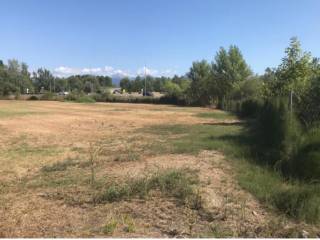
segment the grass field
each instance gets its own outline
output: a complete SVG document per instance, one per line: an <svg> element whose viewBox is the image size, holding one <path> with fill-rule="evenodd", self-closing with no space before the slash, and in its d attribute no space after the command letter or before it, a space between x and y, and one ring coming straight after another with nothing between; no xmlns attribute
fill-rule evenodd
<svg viewBox="0 0 320 240"><path fill-rule="evenodd" d="M0 101L0 165L0 237L194 237L299 237L306 232L313 237L319 236L319 226L289 217L264 200L264 196L273 185L282 184L280 177L254 164L247 157L248 143L243 134L245 124L233 115L220 111L203 108L180 107L157 105L106 103L85 104L60 102Z"/></svg>

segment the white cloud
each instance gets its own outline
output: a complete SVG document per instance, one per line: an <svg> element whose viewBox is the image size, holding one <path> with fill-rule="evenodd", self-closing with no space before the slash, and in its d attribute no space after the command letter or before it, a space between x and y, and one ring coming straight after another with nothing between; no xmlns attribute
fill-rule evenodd
<svg viewBox="0 0 320 240"><path fill-rule="evenodd" d="M74 69L67 67L61 66L59 67L55 69L54 68L54 72L55 72L62 74L74 74L76 73L75 69Z"/></svg>
<svg viewBox="0 0 320 240"><path fill-rule="evenodd" d="M106 72L111 72L115 69L113 67L109 66L105 66L104 69Z"/></svg>
<svg viewBox="0 0 320 240"><path fill-rule="evenodd" d="M116 69L110 66L106 66L102 68L98 67L92 68L84 67L86 68L74 68L66 66L60 66L56 68L55 68L53 72L54 75L60 77L67 77L71 75L82 75L86 74L97 75L102 75L114 77L134 77L138 75L140 76L144 76L144 74L158 77L161 76L172 76L177 73L176 72L175 70L167 69L162 71L145 67L140 68L133 73L129 71L120 69Z"/></svg>
<svg viewBox="0 0 320 240"><path fill-rule="evenodd" d="M101 68L84 68L80 71L87 74L93 74L98 73L102 71Z"/></svg>
<svg viewBox="0 0 320 240"><path fill-rule="evenodd" d="M152 69L145 67L138 69L136 73L138 74L136 75L142 76L146 74L146 75L157 76L158 74L158 70Z"/></svg>

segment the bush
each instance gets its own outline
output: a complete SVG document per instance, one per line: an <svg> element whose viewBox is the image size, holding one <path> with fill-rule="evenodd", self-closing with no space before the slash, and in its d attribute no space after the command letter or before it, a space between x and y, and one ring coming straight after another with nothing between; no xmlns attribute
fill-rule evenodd
<svg viewBox="0 0 320 240"><path fill-rule="evenodd" d="M168 95L160 97L156 103L163 104L170 104L184 106L188 105L188 104L185 98L181 97L173 96L166 96Z"/></svg>
<svg viewBox="0 0 320 240"><path fill-rule="evenodd" d="M40 100L55 100L55 96L54 93L48 92L46 93L44 93L40 98Z"/></svg>
<svg viewBox="0 0 320 240"><path fill-rule="evenodd" d="M98 94L94 94L92 97L95 101L100 102L106 102L110 101L111 95L109 92L103 92L105 93Z"/></svg>
<svg viewBox="0 0 320 240"><path fill-rule="evenodd" d="M75 101L79 103L94 103L96 102L95 99L92 98L92 97L85 95L81 96L79 96Z"/></svg>
<svg viewBox="0 0 320 240"><path fill-rule="evenodd" d="M293 175L300 178L313 181L315 180L320 181L320 127L315 127L308 132L303 138L303 140L298 150L296 155L292 158L288 167Z"/></svg>
<svg viewBox="0 0 320 240"><path fill-rule="evenodd" d="M94 98L90 96L82 94L72 93L70 94L68 94L64 99L68 101L73 101L81 103L92 103L96 102Z"/></svg>
<svg viewBox="0 0 320 240"><path fill-rule="evenodd" d="M312 80L309 88L306 94L303 95L301 101L298 101L297 108L299 116L303 123L307 126L309 126L319 121L320 121L320 103L319 105L320 99L320 77L319 77Z"/></svg>
<svg viewBox="0 0 320 240"><path fill-rule="evenodd" d="M28 100L39 100L39 98L37 96L33 95L31 96L30 96Z"/></svg>

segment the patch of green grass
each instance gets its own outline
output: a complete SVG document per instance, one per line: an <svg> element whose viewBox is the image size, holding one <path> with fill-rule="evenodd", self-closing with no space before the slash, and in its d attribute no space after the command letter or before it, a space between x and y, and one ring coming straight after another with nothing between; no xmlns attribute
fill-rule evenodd
<svg viewBox="0 0 320 240"><path fill-rule="evenodd" d="M270 206L272 206L289 216L296 219L304 220L311 223L317 223L320 219L320 188L319 184L314 184L314 185L296 181L287 181L278 173L266 168L252 164L243 161L241 165L238 165L238 177L239 183L242 187L250 192L260 200Z"/></svg>
<svg viewBox="0 0 320 240"><path fill-rule="evenodd" d="M198 154L202 150L220 150L237 156L242 155L244 151L249 151L243 146L238 146L234 144L234 142L241 141L246 142L248 140L240 135L241 127L237 125L222 125L216 124L218 125L155 125L141 131L148 133L157 135L160 140L167 140L159 142L155 141L150 148L154 148L157 150L164 150L162 152Z"/></svg>
<svg viewBox="0 0 320 240"><path fill-rule="evenodd" d="M185 169L167 169L145 177L138 179L130 179L123 183L117 184L113 184L107 187L107 189L97 196L96 202L111 202L118 201L124 199L128 199L133 197L138 196L142 198L146 196L151 190L158 190L167 196L175 197L175 198L184 203L190 197L195 194L194 190L194 186L199 182L198 178L194 171L192 171Z"/></svg>
<svg viewBox="0 0 320 240"><path fill-rule="evenodd" d="M0 109L0 118L15 117L17 117L26 115L35 114L39 114L39 112L28 111L22 110L18 111L20 110L6 109Z"/></svg>
<svg viewBox="0 0 320 240"><path fill-rule="evenodd" d="M142 130L144 132L152 134L160 135L165 136L175 134L181 134L185 133L186 126L184 125L180 125L174 124L176 125L155 125L148 127L150 128L139 129Z"/></svg>
<svg viewBox="0 0 320 240"><path fill-rule="evenodd" d="M4 150L3 155L9 158L25 157L30 156L44 156L42 155L49 156L53 156L60 152L60 150L53 146L32 146L24 142L20 144L16 144L12 145L9 149Z"/></svg>
<svg viewBox="0 0 320 240"><path fill-rule="evenodd" d="M47 174L43 175L37 176L25 183L24 186L30 188L64 188L69 186L78 185L83 182L84 182L86 178L81 178L77 176L69 175L70 176L54 174L56 175L52 175Z"/></svg>
<svg viewBox="0 0 320 240"><path fill-rule="evenodd" d="M80 168L75 169L77 170L67 168L66 170L62 170L52 171L41 171L37 174L30 178L26 178L25 180L21 182L21 186L19 187L35 189L40 188L55 188L55 189L59 188L64 189L69 187L78 186L83 186L85 187L90 186L90 179L91 181L90 175L86 174L87 171Z"/></svg>
<svg viewBox="0 0 320 240"><path fill-rule="evenodd" d="M202 118L209 118L221 120L228 120L237 119L237 116L231 113L222 111L215 111L211 112L204 112L196 114L195 116Z"/></svg>
<svg viewBox="0 0 320 240"><path fill-rule="evenodd" d="M264 165L259 165L258 157L252 150L254 142L244 126L235 124L215 124L213 125L160 125L152 126L148 129L142 130L147 133L155 135L158 139L167 141L156 141L151 148L164 153L186 153L197 154L202 150L217 150L224 153L230 161L236 172L239 183L242 187L250 192L262 202L295 219L304 220L308 222L315 223L320 221L320 184L307 184L302 182L292 181L288 181L275 171Z"/></svg>

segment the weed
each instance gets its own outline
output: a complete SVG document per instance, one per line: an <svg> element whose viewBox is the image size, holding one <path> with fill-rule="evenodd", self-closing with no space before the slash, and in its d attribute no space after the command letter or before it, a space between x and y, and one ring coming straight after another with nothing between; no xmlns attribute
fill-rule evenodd
<svg viewBox="0 0 320 240"><path fill-rule="evenodd" d="M103 228L103 233L109 235L113 234L113 233L115 230L118 224L118 223L115 219L111 219L110 222L107 223Z"/></svg>
<svg viewBox="0 0 320 240"><path fill-rule="evenodd" d="M229 229L223 227L217 224L211 224L210 227L210 232L208 233L209 237L220 238L224 238L231 237L233 236L233 232Z"/></svg>
<svg viewBox="0 0 320 240"><path fill-rule="evenodd" d="M122 221L124 226L123 230L126 232L130 233L135 232L135 226L134 221L131 216L127 215L125 215L122 217Z"/></svg>
<svg viewBox="0 0 320 240"><path fill-rule="evenodd" d="M129 179L125 182L121 184L112 184L103 192L97 197L96 202L109 202L118 201L124 199L130 198L135 196L144 197L152 190L158 190L164 194L168 196L174 197L180 201L185 203L187 199L195 194L192 186L198 183L198 179L191 170L186 170L168 169L156 173L150 176L147 176L143 178L133 180Z"/></svg>

